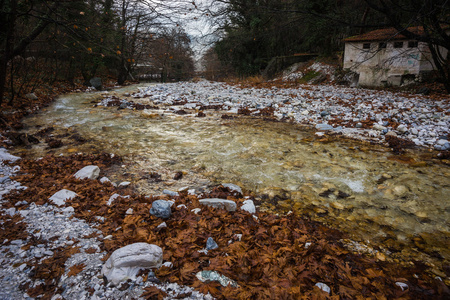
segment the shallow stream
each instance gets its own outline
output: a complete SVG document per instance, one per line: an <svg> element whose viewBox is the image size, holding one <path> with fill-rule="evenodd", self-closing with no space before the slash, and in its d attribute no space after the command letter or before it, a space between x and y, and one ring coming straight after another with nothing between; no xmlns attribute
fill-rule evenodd
<svg viewBox="0 0 450 300"><path fill-rule="evenodd" d="M410 151L403 155L394 155L388 148L337 136L317 136L314 131L302 126L247 117L220 119L221 113L206 110L206 118L195 117L195 112L182 116L162 110L148 111L119 110L115 107L94 107L93 101L101 99L100 93L79 93L62 96L51 106L25 120L26 132L33 134L49 126L55 129L52 134L63 141L64 147L48 150L46 142L35 145L30 149L18 149L16 153L38 158L48 152L57 154L101 152L115 153L126 158L123 167L109 177L114 181L131 181L140 193L161 193L163 189L177 190L184 187L195 188L200 191L214 184L230 182L241 186L260 200L261 209L284 213L293 210L340 229L349 234L352 239L363 242L381 250L388 259L419 260L429 263L437 276L446 277L443 272L450 260L450 168L426 150ZM121 97L124 93L136 90L136 85L111 92ZM158 183L151 177L151 172L160 174L162 181ZM181 180L172 179L178 170L184 173Z"/></svg>

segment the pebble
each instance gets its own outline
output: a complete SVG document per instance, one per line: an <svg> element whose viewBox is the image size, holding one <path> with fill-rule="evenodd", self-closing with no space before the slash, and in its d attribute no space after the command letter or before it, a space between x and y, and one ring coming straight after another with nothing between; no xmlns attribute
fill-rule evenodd
<svg viewBox="0 0 450 300"><path fill-rule="evenodd" d="M170 217L171 215L171 204L169 201L161 200L157 200L152 203L152 206L150 210L150 214L156 217L165 219Z"/></svg>
<svg viewBox="0 0 450 300"><path fill-rule="evenodd" d="M316 286L321 290L329 294L331 293L331 290L329 286L323 283L319 283L321 282L315 284L315 286Z"/></svg>
<svg viewBox="0 0 450 300"><path fill-rule="evenodd" d="M209 237L207 240L206 245L206 250L210 250L217 249L219 247L217 243L215 242L213 238Z"/></svg>

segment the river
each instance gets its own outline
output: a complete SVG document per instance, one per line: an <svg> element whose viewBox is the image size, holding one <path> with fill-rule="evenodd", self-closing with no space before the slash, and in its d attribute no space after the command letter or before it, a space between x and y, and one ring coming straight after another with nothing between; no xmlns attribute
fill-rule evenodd
<svg viewBox="0 0 450 300"><path fill-rule="evenodd" d="M430 265L437 275L446 276L442 272L443 267L450 264L450 195L449 166L436 159L428 150L410 150L402 155L395 155L386 147L333 135L318 136L311 128L295 124L267 121L253 117L222 119L220 112L206 111L207 117L199 118L193 113L182 115L171 113L164 108L141 111L93 105L101 99L101 92L68 94L60 97L51 105L25 120L25 132L33 134L44 128L52 127L54 138L62 139L64 146L49 150L46 143L35 145L30 149L17 149L13 154L37 158L49 153L59 154L107 152L124 157L124 165L107 176L114 181L130 180L138 192L146 194L161 193L163 189L177 190L186 187L201 191L215 184L229 182L237 184L254 196L261 209L279 213L294 211L344 231L353 239L381 250L388 258L405 261L420 260ZM135 90L137 86L129 86L111 92L120 96ZM151 177L152 172L160 174L162 181L157 183ZM181 180L172 179L180 171L184 174Z"/></svg>

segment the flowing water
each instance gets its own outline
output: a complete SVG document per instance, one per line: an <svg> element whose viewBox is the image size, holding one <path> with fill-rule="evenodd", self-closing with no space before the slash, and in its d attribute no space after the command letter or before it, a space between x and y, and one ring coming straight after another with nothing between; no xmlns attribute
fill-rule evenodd
<svg viewBox="0 0 450 300"><path fill-rule="evenodd" d="M432 158L433 154L427 151L412 151L400 156L392 154L387 148L337 136L318 137L313 131L299 125L266 121L248 117L223 120L219 114L208 111L205 118L196 118L194 113L181 116L165 111L145 111L120 110L116 108L94 107L92 101L100 98L100 93L81 93L62 96L51 106L25 120L26 132L33 133L49 126L55 127L54 135L63 140L65 147L48 150L45 143L37 144L31 149L19 149L17 153L39 157L50 151L56 154L103 152L115 153L124 157L125 162L121 169L110 175L112 181L129 180L140 193L159 193L165 188L176 190L186 186L200 190L217 183L232 182L253 193L260 201L261 209L284 213L292 210L340 229L347 233L354 239L378 246L389 258L396 258L425 261L430 264L438 275L445 276L442 272L450 262L450 169L444 162ZM163 182L156 183L150 175L153 171L161 174ZM135 90L136 85L114 91L118 95ZM184 173L182 180L174 180L173 176L178 170ZM75 134L88 142L74 142L73 138Z"/></svg>

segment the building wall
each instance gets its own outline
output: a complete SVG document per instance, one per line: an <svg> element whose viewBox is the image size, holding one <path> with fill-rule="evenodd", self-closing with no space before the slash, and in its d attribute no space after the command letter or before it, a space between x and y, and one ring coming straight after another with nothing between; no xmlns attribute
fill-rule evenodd
<svg viewBox="0 0 450 300"><path fill-rule="evenodd" d="M359 85L366 86L399 85L406 79L413 79L423 72L432 71L434 68L432 61L430 52L426 44L422 43L409 44L415 42L404 40L402 41L394 41L386 42L383 46L382 42L348 42L345 44L344 65L344 69L349 69L359 74ZM441 49L442 54L447 55L447 52Z"/></svg>

